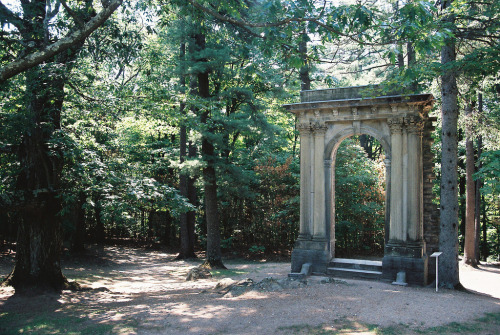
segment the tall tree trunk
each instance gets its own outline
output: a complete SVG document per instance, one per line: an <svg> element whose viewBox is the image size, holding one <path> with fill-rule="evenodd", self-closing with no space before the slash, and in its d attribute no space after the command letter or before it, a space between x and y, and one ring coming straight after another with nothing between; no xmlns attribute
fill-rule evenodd
<svg viewBox="0 0 500 335"><path fill-rule="evenodd" d="M26 205L23 211L22 219L19 228L17 245L16 264L8 282L17 289L32 286L60 289L67 283L62 273L60 265L60 254L62 246L61 218L58 214L62 208L60 193L62 165L60 153L53 149L49 148L49 142L54 132L60 129L60 114L64 93L64 81L61 73L48 64L44 69L38 68L32 69L27 73L26 86L26 101L28 113L29 126L23 137L21 145L18 153L20 162L23 169L17 180L17 187L23 194Z"/></svg>
<svg viewBox="0 0 500 335"><path fill-rule="evenodd" d="M209 124L210 110L206 107L201 113L200 122L208 127L202 134L202 156L206 165L203 169L205 204L205 210L207 226L207 245L205 265L212 268L225 268L222 262L222 256L220 242L220 226L217 199L217 186L215 165L216 161L214 145L209 138L209 133L215 131ZM210 97L209 84L209 71L206 69L197 74L198 80L199 97L207 99ZM205 34L196 34L196 44L199 50L205 50ZM199 61L206 62L205 58Z"/></svg>
<svg viewBox="0 0 500 335"><path fill-rule="evenodd" d="M476 233L475 246L475 251L476 261L479 265L480 262L481 248L480 249L481 235L481 199L480 190L482 186L482 179L478 178L475 183L475 229ZM477 160L478 162L477 171L482 168L481 158L482 152L482 137L483 136L479 135L477 141ZM482 116L483 110L482 93L478 93L478 114L480 118Z"/></svg>
<svg viewBox="0 0 500 335"><path fill-rule="evenodd" d="M307 56L307 46L308 36L305 30L301 35L301 40L299 44L299 53L302 60L303 64L300 70L301 89L302 91L311 89L311 82L309 68L309 64Z"/></svg>
<svg viewBox="0 0 500 335"><path fill-rule="evenodd" d="M451 66L456 59L455 48L455 42L453 37L449 37L445 42L441 50L441 62L443 69L441 90L442 96L442 106L441 110L442 120L442 144L440 209L440 250L442 254L439 259L439 274L440 286L448 288L456 288L459 284L458 253L458 211L457 178L457 135L458 105L457 101L458 93L455 70ZM454 18L452 16L444 18L444 20L454 25ZM444 9L449 5L446 1L443 5Z"/></svg>
<svg viewBox="0 0 500 335"><path fill-rule="evenodd" d="M86 200L86 196L83 191L78 194L77 211L77 217L75 230L72 242L72 252L81 252L85 250L84 244L85 240L85 234L86 230L85 221L85 212L84 205Z"/></svg>
<svg viewBox="0 0 500 335"><path fill-rule="evenodd" d="M65 288L77 288L77 284L69 284L61 272L60 261L62 242L61 219L58 213L62 210L61 195L61 178L63 163L61 149L51 141L56 133L61 130L61 114L64 98L64 88L68 74L71 70L78 51L83 46L83 39L71 42L71 46L53 58L48 57L36 63L43 65L35 66L26 72L25 103L27 125L18 152L19 159L22 170L18 175L16 187L23 195L24 204L23 216L19 226L15 268L4 283L13 285L16 290L28 287L51 288L58 290ZM35 50L43 50L50 42L50 32L44 21L58 12L46 12L48 7L46 1L22 1L22 6L24 23L20 31L23 42ZM93 11L91 3L87 3L84 10L79 13L84 22L91 21Z"/></svg>
<svg viewBox="0 0 500 335"><path fill-rule="evenodd" d="M187 212L187 224L189 240L190 245L193 250L194 257L197 257L194 253L194 249L196 244L195 225L196 221L196 213L195 210ZM195 184L196 179L189 176L187 185L188 197L189 202L196 207L198 204L197 192ZM188 149L188 156L191 158L195 158L197 155L197 147L191 142L189 142Z"/></svg>
<svg viewBox="0 0 500 335"><path fill-rule="evenodd" d="M475 182L475 214L474 218L475 224L475 231L476 235L475 240L475 253L476 263L479 264L480 262L480 257L481 249L480 251L481 233L481 198L480 191L482 184L482 180L478 178ZM479 162L482 152L482 138L483 137L479 136L477 142L477 158ZM481 167L481 163L479 163L478 169L482 168Z"/></svg>
<svg viewBox="0 0 500 335"><path fill-rule="evenodd" d="M486 209L486 205L484 197L484 195L481 195L481 202L482 222L482 241L483 241L482 245L482 249L481 256L483 261L486 261L488 256L489 256L489 251L487 241L487 222Z"/></svg>
<svg viewBox="0 0 500 335"><path fill-rule="evenodd" d="M180 218L180 251L177 257L179 259L196 258L194 251L194 242L191 238L190 229L188 221L188 213L181 213ZM187 155L187 130L184 120L180 127L179 141L180 153L180 164L184 162ZM189 177L187 173L181 171L179 178L179 186L181 195L189 199L189 192L188 181ZM186 75L183 64L180 72L180 85L184 90L186 86ZM180 59L181 65L185 60L186 48L186 44L183 42L180 47ZM180 113L184 119L186 112L185 114L186 105L184 101L180 105Z"/></svg>
<svg viewBox="0 0 500 335"><path fill-rule="evenodd" d="M411 68L415 66L416 60L416 53L412 42L408 42L407 45L407 55L408 61L407 59L408 68ZM418 87L418 80L414 79L411 83L409 88L413 94L417 93Z"/></svg>
<svg viewBox="0 0 500 335"><path fill-rule="evenodd" d="M458 191L459 191L458 195L459 207L459 236L465 237L466 213L466 179L465 175L460 174L458 182ZM458 171L465 171L466 168L464 159L459 159L457 163L458 163ZM458 141L460 143L463 139L463 135L461 130L459 130ZM460 242L460 247L463 251L465 241L464 237Z"/></svg>
<svg viewBox="0 0 500 335"><path fill-rule="evenodd" d="M475 251L475 240L476 236L475 225L475 195L476 189L473 177L475 171L474 152L473 138L471 121L467 120L466 123L466 207L465 230L464 255L463 263L476 267L477 267ZM468 120L472 117L473 103L471 102L467 105L465 113Z"/></svg>
<svg viewBox="0 0 500 335"><path fill-rule="evenodd" d="M104 243L105 239L105 231L104 224L102 220L101 213L102 211L101 198L100 194L96 194L98 195L95 195L93 200L95 205L94 206L94 211L96 223L95 232L95 241L98 243Z"/></svg>

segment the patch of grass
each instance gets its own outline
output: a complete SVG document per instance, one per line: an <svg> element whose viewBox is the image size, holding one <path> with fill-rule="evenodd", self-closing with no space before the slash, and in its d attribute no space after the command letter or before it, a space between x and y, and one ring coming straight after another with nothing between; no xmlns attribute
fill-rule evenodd
<svg viewBox="0 0 500 335"><path fill-rule="evenodd" d="M334 320L333 324L324 324L316 326L312 326L307 324L301 324L278 328L278 333L284 334L305 335L325 335L348 334L362 333L365 334L379 334L377 325L362 324L358 322L343 318L343 319Z"/></svg>
<svg viewBox="0 0 500 335"><path fill-rule="evenodd" d="M112 325L93 323L89 323L87 318L80 318L73 316L62 315L57 315L45 313L34 316L9 313L2 313L0 316L0 333L5 335L24 334L41 334L39 335L50 334L87 335L93 334L97 335L104 334L110 334L113 328Z"/></svg>
<svg viewBox="0 0 500 335"><path fill-rule="evenodd" d="M249 272L250 271L235 269L213 269L215 270L210 270L210 274L211 273L213 277L228 277L241 275Z"/></svg>
<svg viewBox="0 0 500 335"><path fill-rule="evenodd" d="M485 317L484 317L477 319L478 322L490 324L500 325L500 313L486 313Z"/></svg>
<svg viewBox="0 0 500 335"><path fill-rule="evenodd" d="M462 323L452 322L452 323L442 326L435 327L429 328L424 331L427 333L446 334L467 333L465 334L475 333L481 330L482 328L481 324L475 323Z"/></svg>
<svg viewBox="0 0 500 335"><path fill-rule="evenodd" d="M458 322L453 322L446 325L434 327L426 328L425 327L411 328L407 325L401 325L382 328L378 330L377 334L385 335L408 334L437 334L441 335L468 334L486 333L487 334L496 334L499 332L500 320L500 313L488 313L483 317L479 318L474 321L460 323Z"/></svg>
<svg viewBox="0 0 500 335"><path fill-rule="evenodd" d="M383 328L373 324L364 324L345 318L336 320L331 324L325 324L314 326L307 324L301 324L277 328L277 334L310 335L322 335L353 334L358 333L380 335L420 334L435 334L444 335L467 334L498 334L500 323L500 313L489 313L484 316L474 321L461 323L455 322L442 326L428 328L422 327L413 328L406 324L401 324Z"/></svg>
<svg viewBox="0 0 500 335"><path fill-rule="evenodd" d="M396 325L383 328L379 328L378 325L375 330L377 335L394 335L407 334L412 332L409 330L409 326L404 324L398 324L400 325Z"/></svg>

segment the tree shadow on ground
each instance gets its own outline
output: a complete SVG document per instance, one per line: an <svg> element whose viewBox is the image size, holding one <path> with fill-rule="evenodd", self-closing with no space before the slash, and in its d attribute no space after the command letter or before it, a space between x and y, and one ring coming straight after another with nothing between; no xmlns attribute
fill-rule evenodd
<svg viewBox="0 0 500 335"><path fill-rule="evenodd" d="M472 310L471 319L485 312L500 310L500 301L474 295L444 290L436 294L432 289L420 288L402 288L379 282L355 281L320 284L316 277L310 279L310 285L299 289L276 291L253 291L234 297L223 296L212 289L221 278L205 279L193 282L184 281L191 268L199 265L202 261L175 261L175 255L163 252L119 247L107 247L97 253L99 262L89 256L87 263L84 258L65 259L63 271L67 277L91 288L87 291L64 291L57 295L50 294L39 296L21 296L5 289L0 290L0 333L6 333L67 334L151 333L172 334L202 334L221 333L240 334L273 333L299 325L311 325L311 331L324 324L329 327L336 325L337 320L350 320L359 325L375 324L386 327L392 322L418 325L424 327L446 324L455 320L463 322ZM230 270L222 275L238 280L247 276L257 281L267 277L284 278L290 270L289 263L238 262L233 260L230 264ZM437 316L435 310L442 311Z"/></svg>

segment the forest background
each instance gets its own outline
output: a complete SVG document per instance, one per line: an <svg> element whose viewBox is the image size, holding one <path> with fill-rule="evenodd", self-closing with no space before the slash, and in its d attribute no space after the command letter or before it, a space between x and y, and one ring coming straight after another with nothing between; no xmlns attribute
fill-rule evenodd
<svg viewBox="0 0 500 335"><path fill-rule="evenodd" d="M457 255L465 250L464 259L471 264L500 258L500 152L498 95L500 91L499 3L495 1L356 1L158 1L0 1L0 243L16 248L16 266L6 282L18 287L40 284L58 288L68 285L59 266L61 251L82 252L86 243L117 243L128 240L149 247L163 246L180 251L179 258L194 257L197 250L205 250L207 265L223 267L222 252L257 257L289 254L299 231L299 140L294 117L279 106L298 101L299 90L372 84L381 84L387 92L432 93L437 101L433 114L438 117L434 147L436 159L435 202L441 205L441 251L448 250L443 284L452 287L458 284ZM343 141L336 160L337 255L350 256L381 255L384 239L384 174L382 149L375 139L362 135Z"/></svg>

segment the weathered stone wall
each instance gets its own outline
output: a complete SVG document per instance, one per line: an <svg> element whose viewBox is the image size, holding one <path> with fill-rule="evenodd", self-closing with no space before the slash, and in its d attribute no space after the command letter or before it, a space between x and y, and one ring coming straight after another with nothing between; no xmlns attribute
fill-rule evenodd
<svg viewBox="0 0 500 335"><path fill-rule="evenodd" d="M366 86L362 86L346 87L327 89L301 91L301 102L310 102L327 101L334 100L355 99L372 97L377 96L387 96L398 95L401 93L395 92L384 92L380 86L376 85L368 85Z"/></svg>

